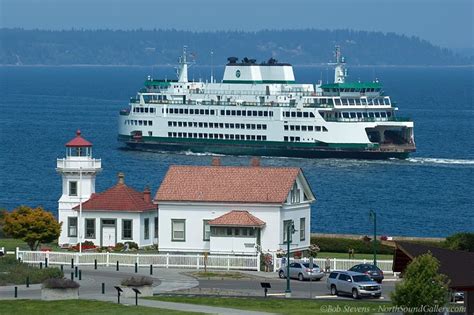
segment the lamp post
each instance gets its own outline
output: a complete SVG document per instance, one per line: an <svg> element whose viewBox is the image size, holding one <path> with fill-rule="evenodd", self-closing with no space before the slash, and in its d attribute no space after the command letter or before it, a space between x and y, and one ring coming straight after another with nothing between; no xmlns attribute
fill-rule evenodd
<svg viewBox="0 0 474 315"><path fill-rule="evenodd" d="M373 246L373 253L374 257L373 259L373 263L376 267L377 263L376 256L376 213L374 210L370 210L369 213L370 220L373 221L374 225L374 229Z"/></svg>
<svg viewBox="0 0 474 315"><path fill-rule="evenodd" d="M82 228L81 224L82 218L82 167L80 167L79 170L79 217L77 225L78 230L79 248L79 253L82 254Z"/></svg>
<svg viewBox="0 0 474 315"><path fill-rule="evenodd" d="M295 232L294 223L292 219L287 226L287 235L286 239L287 245L287 263L286 270L287 282L287 286L285 292L285 296L287 297L291 297L290 278L290 244L292 241L292 234Z"/></svg>

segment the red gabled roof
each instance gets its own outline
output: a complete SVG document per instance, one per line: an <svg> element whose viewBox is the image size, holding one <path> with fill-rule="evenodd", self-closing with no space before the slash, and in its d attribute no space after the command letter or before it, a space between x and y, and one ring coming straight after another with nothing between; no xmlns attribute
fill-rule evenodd
<svg viewBox="0 0 474 315"><path fill-rule="evenodd" d="M78 130L76 132L76 137L67 143L66 142L66 147L92 147L92 143L91 143L85 139L81 136L81 132L82 131Z"/></svg>
<svg viewBox="0 0 474 315"><path fill-rule="evenodd" d="M148 211L157 209L156 205L154 205L150 199L147 203L145 199L145 193L137 191L129 187L123 183L119 183L109 189L101 193L92 194L91 198L82 204L82 209L88 211L113 211L136 212ZM79 205L73 208L79 211ZM149 193L149 189L146 193Z"/></svg>
<svg viewBox="0 0 474 315"><path fill-rule="evenodd" d="M166 201L188 201L211 202L234 202L257 203L284 203L300 171L300 168L266 167L253 166L245 167L219 166L171 166L168 171L155 196L155 202Z"/></svg>
<svg viewBox="0 0 474 315"><path fill-rule="evenodd" d="M247 211L238 210L234 210L227 213L213 220L209 221L209 225L214 226L234 226L255 227L260 227L265 225L265 222L254 216Z"/></svg>

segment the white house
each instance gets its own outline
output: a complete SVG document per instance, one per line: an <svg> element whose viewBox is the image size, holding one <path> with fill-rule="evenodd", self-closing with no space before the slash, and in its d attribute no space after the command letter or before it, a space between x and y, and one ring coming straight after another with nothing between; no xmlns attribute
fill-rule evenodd
<svg viewBox="0 0 474 315"><path fill-rule="evenodd" d="M310 205L315 199L309 185L300 168L280 167L263 167L254 159L251 166L220 166L220 159L214 158L212 166L171 166L159 188L154 199L159 209L159 250L163 252L192 252L196 253L209 252L213 254L254 254L259 250L266 252L286 250L287 226L293 224L295 233L292 234L291 251L306 250L310 244L310 226L311 222Z"/></svg>
<svg viewBox="0 0 474 315"><path fill-rule="evenodd" d="M59 242L60 245L74 245L80 242L91 241L98 246L114 246L118 243L123 243L129 241L137 243L139 247L157 244L157 229L158 223L157 208L152 201L148 187L142 192L137 191L125 184L124 175L120 173L117 184L109 189L101 193L95 193L95 176L101 169L101 160L92 158L92 143L82 138L79 130L76 137L66 144L66 158L57 160L57 171L62 175L62 195L58 203L58 216L62 226Z"/></svg>

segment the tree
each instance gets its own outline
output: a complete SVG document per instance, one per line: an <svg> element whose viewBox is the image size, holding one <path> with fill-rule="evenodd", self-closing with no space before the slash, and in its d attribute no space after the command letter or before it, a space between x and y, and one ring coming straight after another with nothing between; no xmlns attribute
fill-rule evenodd
<svg viewBox="0 0 474 315"><path fill-rule="evenodd" d="M25 206L20 206L4 216L3 223L3 230L5 234L11 237L22 240L27 243L31 250L36 250L40 243L48 243L57 240L61 231L61 225L54 217L51 212L47 211L40 207L32 208Z"/></svg>
<svg viewBox="0 0 474 315"><path fill-rule="evenodd" d="M395 289L391 295L392 300L395 306L410 308L418 308L418 311L434 307L443 307L448 301L449 297L448 280L446 276L438 273L439 265L439 261L429 252L415 258L408 266L404 274L404 278L402 282L396 285ZM426 313L422 311L420 313Z"/></svg>
<svg viewBox="0 0 474 315"><path fill-rule="evenodd" d="M457 233L450 236L446 238L445 244L447 248L455 250L463 250L465 251L474 252L474 233L471 233L466 232L462 233Z"/></svg>

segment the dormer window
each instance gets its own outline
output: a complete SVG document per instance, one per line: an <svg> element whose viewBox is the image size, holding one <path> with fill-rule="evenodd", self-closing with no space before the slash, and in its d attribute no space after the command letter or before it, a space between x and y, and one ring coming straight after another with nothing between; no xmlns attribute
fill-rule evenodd
<svg viewBox="0 0 474 315"><path fill-rule="evenodd" d="M291 202L292 203L300 203L300 190L295 181L295 184L294 184L290 194Z"/></svg>

